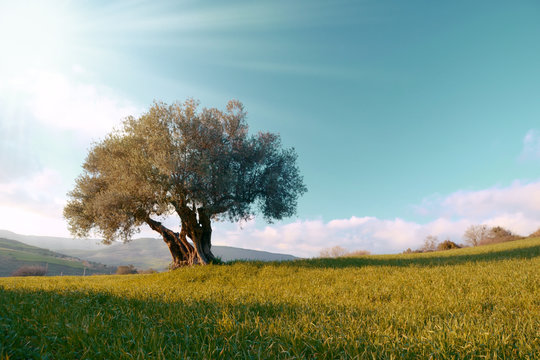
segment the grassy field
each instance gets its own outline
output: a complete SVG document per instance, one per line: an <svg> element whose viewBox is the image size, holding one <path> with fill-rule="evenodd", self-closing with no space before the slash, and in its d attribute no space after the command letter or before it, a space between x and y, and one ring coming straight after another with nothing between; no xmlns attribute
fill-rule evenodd
<svg viewBox="0 0 540 360"><path fill-rule="evenodd" d="M116 267L108 267L98 263L92 262L84 262L78 259L45 249L25 244L17 241L0 238L0 277L9 276L17 269L24 266L32 266L39 265L47 268L47 275L73 275L115 273Z"/></svg>
<svg viewBox="0 0 540 360"><path fill-rule="evenodd" d="M358 258L304 260L279 263L245 262L180 269L173 272L149 275L31 278L0 278L0 359L34 358L39 359L169 359L228 358L406 359L536 359L540 358L540 238L480 247L425 254L370 256Z"/></svg>

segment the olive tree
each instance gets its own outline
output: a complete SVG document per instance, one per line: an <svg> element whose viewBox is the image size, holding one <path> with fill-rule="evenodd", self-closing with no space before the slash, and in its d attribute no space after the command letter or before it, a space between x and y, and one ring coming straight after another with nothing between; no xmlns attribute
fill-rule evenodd
<svg viewBox="0 0 540 360"><path fill-rule="evenodd" d="M77 179L64 211L71 233L78 237L87 237L93 232L109 244L116 239L127 241L145 224L160 234L171 252L174 267L195 264L207 264L215 258L211 251L212 220L248 220L258 212L269 222L295 215L298 197L307 191L296 163L297 157L295 149L282 147L279 135L266 132L250 135L243 106L239 101L230 101L224 111L213 108L199 110L198 101L188 100L183 103L166 104L157 101L143 116L126 118L120 128L112 132L91 148L83 165L83 172ZM160 218L176 214L179 220L180 231L176 232L163 225Z"/></svg>

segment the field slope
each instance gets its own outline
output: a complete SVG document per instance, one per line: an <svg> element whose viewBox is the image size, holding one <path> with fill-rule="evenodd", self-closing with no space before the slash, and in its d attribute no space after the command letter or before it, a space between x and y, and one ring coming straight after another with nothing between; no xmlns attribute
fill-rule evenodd
<svg viewBox="0 0 540 360"><path fill-rule="evenodd" d="M0 358L48 358L137 359L292 358L428 359L535 359L540 358L540 238L488 246L425 254L369 256L359 258L302 260L279 263L247 262L181 269L167 273L147 275L80 277L22 278L0 278Z"/></svg>
<svg viewBox="0 0 540 360"><path fill-rule="evenodd" d="M116 267L110 267L94 262L83 261L77 258L34 246L28 245L18 241L8 239L0 238L0 277L9 276L16 270L21 267L28 266L42 266L47 268L47 275L73 275L110 274L116 271Z"/></svg>

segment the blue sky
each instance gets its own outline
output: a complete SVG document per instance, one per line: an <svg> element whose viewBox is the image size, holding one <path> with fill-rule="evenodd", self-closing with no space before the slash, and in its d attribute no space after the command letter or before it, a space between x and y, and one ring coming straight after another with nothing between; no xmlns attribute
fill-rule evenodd
<svg viewBox="0 0 540 360"><path fill-rule="evenodd" d="M286 146L295 146L309 192L299 202L298 216L270 226L257 219L245 225L216 224L215 243L294 253L305 256L314 256L321 247L340 245L352 249L366 248L374 252L394 252L419 245L428 233L460 242L464 228L472 223L500 224L522 234L540 227L536 198L540 199L540 4L535 1L510 2L496 1L311 1L170 1L88 1L16 2L0 1L0 39L3 51L0 67L0 229L39 235L68 235L60 211L91 143L105 134L124 116L142 112L156 99L170 102L195 97L205 106L224 107L229 98L238 98L246 106L252 131L267 130L280 133Z"/></svg>

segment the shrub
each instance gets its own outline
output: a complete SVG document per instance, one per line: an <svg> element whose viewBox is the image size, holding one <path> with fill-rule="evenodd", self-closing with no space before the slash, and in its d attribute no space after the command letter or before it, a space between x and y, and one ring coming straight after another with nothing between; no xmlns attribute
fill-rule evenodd
<svg viewBox="0 0 540 360"><path fill-rule="evenodd" d="M47 271L46 267L40 266L24 266L19 268L12 273L12 276L42 276L46 275Z"/></svg>
<svg viewBox="0 0 540 360"><path fill-rule="evenodd" d="M348 257L352 257L363 256L371 255L370 251L366 250L356 250L354 251L349 252L344 256Z"/></svg>
<svg viewBox="0 0 540 360"><path fill-rule="evenodd" d="M350 251L340 246L335 246L331 248L326 248L320 251L319 256L319 257L324 258L330 258L349 257L353 257L370 255L370 252L366 250L360 250Z"/></svg>
<svg viewBox="0 0 540 360"><path fill-rule="evenodd" d="M504 242L517 240L521 238L510 231L506 229L499 226L497 226L490 229L486 237L479 242L479 245L484 245Z"/></svg>
<svg viewBox="0 0 540 360"><path fill-rule="evenodd" d="M158 271L154 269L150 268L149 269L143 270L138 270L138 274L153 274L158 273Z"/></svg>
<svg viewBox="0 0 540 360"><path fill-rule="evenodd" d="M128 265L130 266L118 266L116 273L118 275L137 274L137 269L132 265Z"/></svg>
<svg viewBox="0 0 540 360"><path fill-rule="evenodd" d="M438 245L436 250L439 251L441 251L455 249L457 249L463 247L459 245L447 239L448 240L446 240L439 244Z"/></svg>
<svg viewBox="0 0 540 360"><path fill-rule="evenodd" d="M536 237L540 237L540 228L538 229L534 232L529 235L528 237L531 238Z"/></svg>
<svg viewBox="0 0 540 360"><path fill-rule="evenodd" d="M348 250L340 246L335 246L331 248L326 248L320 251L320 257L325 258L335 258L344 256L348 254Z"/></svg>

